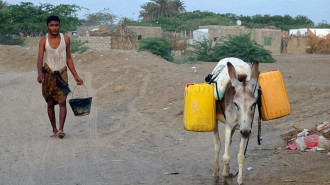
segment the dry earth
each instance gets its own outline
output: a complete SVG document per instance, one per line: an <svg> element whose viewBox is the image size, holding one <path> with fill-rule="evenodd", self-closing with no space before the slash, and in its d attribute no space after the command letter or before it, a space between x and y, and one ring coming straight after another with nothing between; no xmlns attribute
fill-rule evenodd
<svg viewBox="0 0 330 185"><path fill-rule="evenodd" d="M208 184L236 184L236 178L214 180L212 176L214 156L213 133L185 132L182 122L183 96L185 84L193 82L200 83L204 81L205 76L211 72L217 63L196 63L197 73L191 70L192 65L181 65L170 63L158 57L146 52L122 51L111 51L106 53L90 52L74 56L75 65L93 99L91 115L75 118L68 104L68 113L65 129L67 135L63 140L50 138L51 128L46 111L46 104L42 98L41 87L37 82L36 63L37 50L15 46L0 46L0 111L1 115L0 134L0 184L94 184L148 184L152 185L167 184L177 185ZM280 137L296 128L308 128L323 121L330 121L330 84L329 80L330 66L330 55L275 55L276 63L260 65L260 71L280 70L285 81L292 109L291 115L262 123L262 144L257 146L257 123L254 124L252 137L249 143L243 177L245 184L257 185L272 184L297 185L304 184L330 184L330 159L326 151L306 152L285 150L286 143ZM233 174L238 170L236 157L238 148L239 134L235 133L231 152L232 160L231 170ZM84 87L80 86L75 90L75 96L85 96ZM73 77L69 75L70 88L75 88ZM223 134L224 124L220 124L220 133ZM221 149L220 160L224 153ZM253 167L248 171L246 167ZM221 170L223 165L221 160Z"/></svg>

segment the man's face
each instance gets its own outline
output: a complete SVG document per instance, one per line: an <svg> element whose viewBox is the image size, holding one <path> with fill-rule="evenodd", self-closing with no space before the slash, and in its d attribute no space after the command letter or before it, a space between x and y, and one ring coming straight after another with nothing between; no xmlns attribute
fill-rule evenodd
<svg viewBox="0 0 330 185"><path fill-rule="evenodd" d="M59 34L60 27L61 27L59 22L57 21L50 21L46 27L46 28L51 35L55 35Z"/></svg>

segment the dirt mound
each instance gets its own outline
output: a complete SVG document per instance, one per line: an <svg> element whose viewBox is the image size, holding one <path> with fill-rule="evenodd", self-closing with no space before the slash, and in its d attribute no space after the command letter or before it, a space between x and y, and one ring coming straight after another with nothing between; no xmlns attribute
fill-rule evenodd
<svg viewBox="0 0 330 185"><path fill-rule="evenodd" d="M36 70L37 54L37 49L28 48L19 46L8 46L0 45L0 57L1 61L0 62L1 66L1 70L10 71L27 71Z"/></svg>

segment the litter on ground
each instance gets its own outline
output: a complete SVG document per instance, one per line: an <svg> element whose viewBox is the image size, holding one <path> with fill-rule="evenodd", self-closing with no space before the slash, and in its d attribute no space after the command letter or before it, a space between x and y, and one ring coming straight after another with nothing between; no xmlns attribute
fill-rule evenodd
<svg viewBox="0 0 330 185"><path fill-rule="evenodd" d="M297 129L288 133L281 135L282 139L287 143L286 149L290 150L311 151L324 150L328 151L328 157L330 154L330 125L328 121L324 121L318 124L317 123L314 127L307 129Z"/></svg>

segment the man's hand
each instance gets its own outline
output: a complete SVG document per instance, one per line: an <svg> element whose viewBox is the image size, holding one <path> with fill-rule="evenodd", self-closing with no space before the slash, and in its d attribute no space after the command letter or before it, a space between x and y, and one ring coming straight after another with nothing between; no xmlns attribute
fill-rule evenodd
<svg viewBox="0 0 330 185"><path fill-rule="evenodd" d="M44 75L45 74L41 73L39 74L38 75L37 80L40 84L44 82Z"/></svg>
<svg viewBox="0 0 330 185"><path fill-rule="evenodd" d="M82 85L83 84L83 80L79 77L76 77L75 80L77 83L77 85Z"/></svg>

